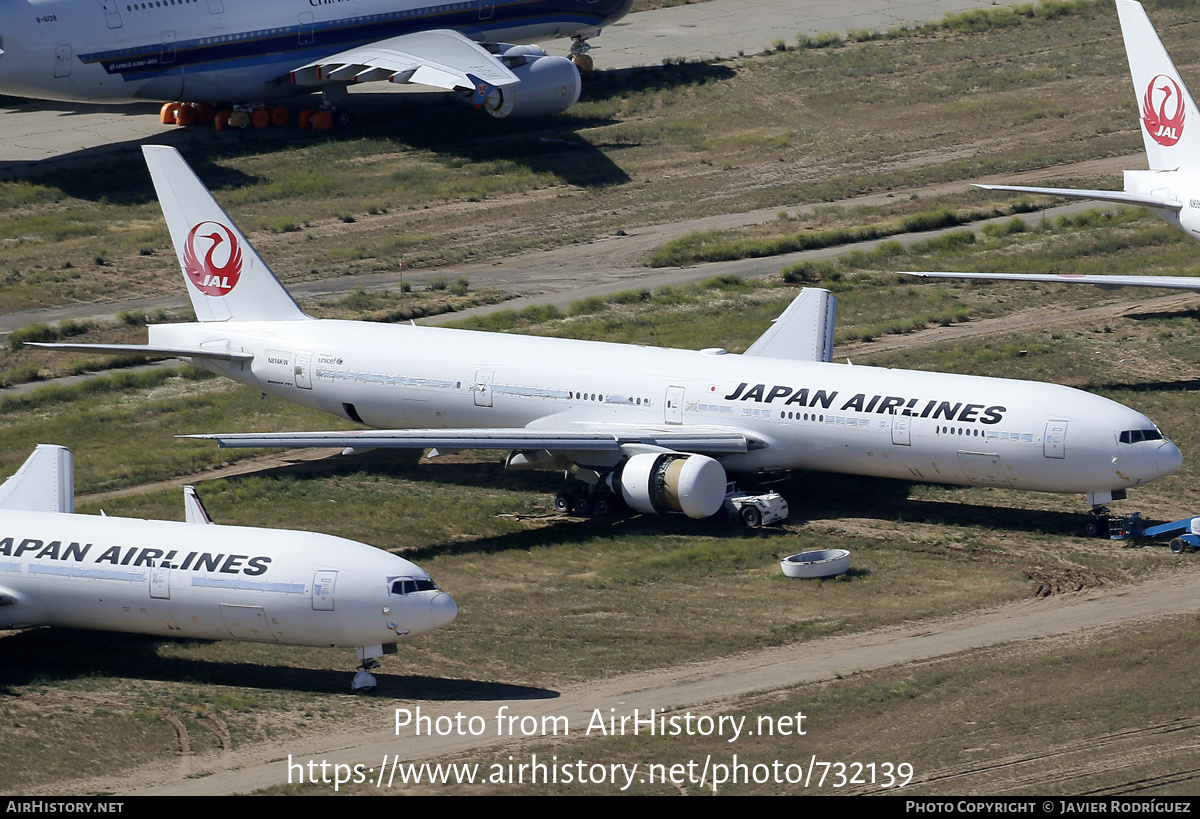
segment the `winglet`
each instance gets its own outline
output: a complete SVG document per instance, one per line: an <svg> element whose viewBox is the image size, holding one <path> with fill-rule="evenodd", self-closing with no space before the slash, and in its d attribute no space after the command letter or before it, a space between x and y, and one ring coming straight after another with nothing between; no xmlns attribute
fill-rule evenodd
<svg viewBox="0 0 1200 819"><path fill-rule="evenodd" d="M1136 101L1140 115L1141 129L1149 165L1152 170L1172 170L1191 171L1200 170L1200 115L1188 90L1140 3L1129 0L1117 0L1116 4L1133 82Z"/></svg>
<svg viewBox="0 0 1200 819"><path fill-rule="evenodd" d="M829 290L818 288L804 288L779 317L774 320L770 328L745 351L744 355L769 357L793 360L832 362L836 318L837 300Z"/></svg>
<svg viewBox="0 0 1200 819"><path fill-rule="evenodd" d="M201 321L282 321L308 318L176 150L172 147L147 145L143 151L197 318Z"/></svg>
<svg viewBox="0 0 1200 819"><path fill-rule="evenodd" d="M40 444L15 474L8 478L0 487L0 509L45 512L74 513L74 487L73 454L64 446Z"/></svg>

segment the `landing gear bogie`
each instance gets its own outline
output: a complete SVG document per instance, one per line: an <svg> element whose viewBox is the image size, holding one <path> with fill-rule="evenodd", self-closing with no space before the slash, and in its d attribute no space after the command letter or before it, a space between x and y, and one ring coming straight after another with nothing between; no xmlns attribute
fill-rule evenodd
<svg viewBox="0 0 1200 819"><path fill-rule="evenodd" d="M606 490L594 491L586 489L560 491L555 497L553 504L556 512L577 517L587 517L591 516L604 517L614 514L621 508L619 499Z"/></svg>

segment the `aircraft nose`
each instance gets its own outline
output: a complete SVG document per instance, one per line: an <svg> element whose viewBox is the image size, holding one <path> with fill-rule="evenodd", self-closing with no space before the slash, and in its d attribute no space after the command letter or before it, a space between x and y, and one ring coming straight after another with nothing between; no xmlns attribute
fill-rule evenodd
<svg viewBox="0 0 1200 819"><path fill-rule="evenodd" d="M431 620L435 628L442 628L453 622L457 618L458 608L454 600L447 593L440 593L430 603L430 612Z"/></svg>
<svg viewBox="0 0 1200 819"><path fill-rule="evenodd" d="M1158 449L1156 455L1156 464L1159 477L1163 477L1173 473L1179 469L1182 464L1182 454L1176 445L1169 441L1165 441Z"/></svg>

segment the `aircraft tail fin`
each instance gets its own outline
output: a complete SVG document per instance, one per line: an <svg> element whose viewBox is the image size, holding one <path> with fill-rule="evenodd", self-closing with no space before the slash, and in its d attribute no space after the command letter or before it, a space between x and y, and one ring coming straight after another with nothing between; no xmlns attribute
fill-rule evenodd
<svg viewBox="0 0 1200 819"><path fill-rule="evenodd" d="M61 446L40 444L17 471L0 486L0 509L42 512L74 513L74 485L73 456L68 448Z"/></svg>
<svg viewBox="0 0 1200 819"><path fill-rule="evenodd" d="M829 290L818 288L804 288L779 317L774 320L770 328L742 354L749 356L761 356L794 360L832 362L837 301Z"/></svg>
<svg viewBox="0 0 1200 819"><path fill-rule="evenodd" d="M303 319L307 317L177 151L172 147L147 145L143 150L197 318L201 321L270 321Z"/></svg>
<svg viewBox="0 0 1200 819"><path fill-rule="evenodd" d="M1116 4L1130 68L1148 162L1151 170L1200 170L1200 114L1188 90L1140 3L1130 0L1117 0Z"/></svg>
<svg viewBox="0 0 1200 819"><path fill-rule="evenodd" d="M212 524L213 522L194 487L190 485L183 486L184 493L185 519L186 523Z"/></svg>

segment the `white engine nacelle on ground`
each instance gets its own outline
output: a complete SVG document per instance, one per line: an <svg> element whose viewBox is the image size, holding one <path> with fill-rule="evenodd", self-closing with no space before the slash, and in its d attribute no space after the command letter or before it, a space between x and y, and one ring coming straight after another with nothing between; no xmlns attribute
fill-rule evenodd
<svg viewBox="0 0 1200 819"><path fill-rule="evenodd" d="M704 519L720 511L726 495L726 476L723 467L714 459L698 454L669 453L642 453L630 457L615 476L613 490L618 491L627 505L640 512L651 514L665 514L669 512L681 512L691 518Z"/></svg>
<svg viewBox="0 0 1200 819"><path fill-rule="evenodd" d="M567 110L576 104L581 92L581 79L577 67L567 58L547 55L535 46L514 46L500 55L521 81L515 86L493 89L482 106L494 117L524 117L556 114Z"/></svg>

